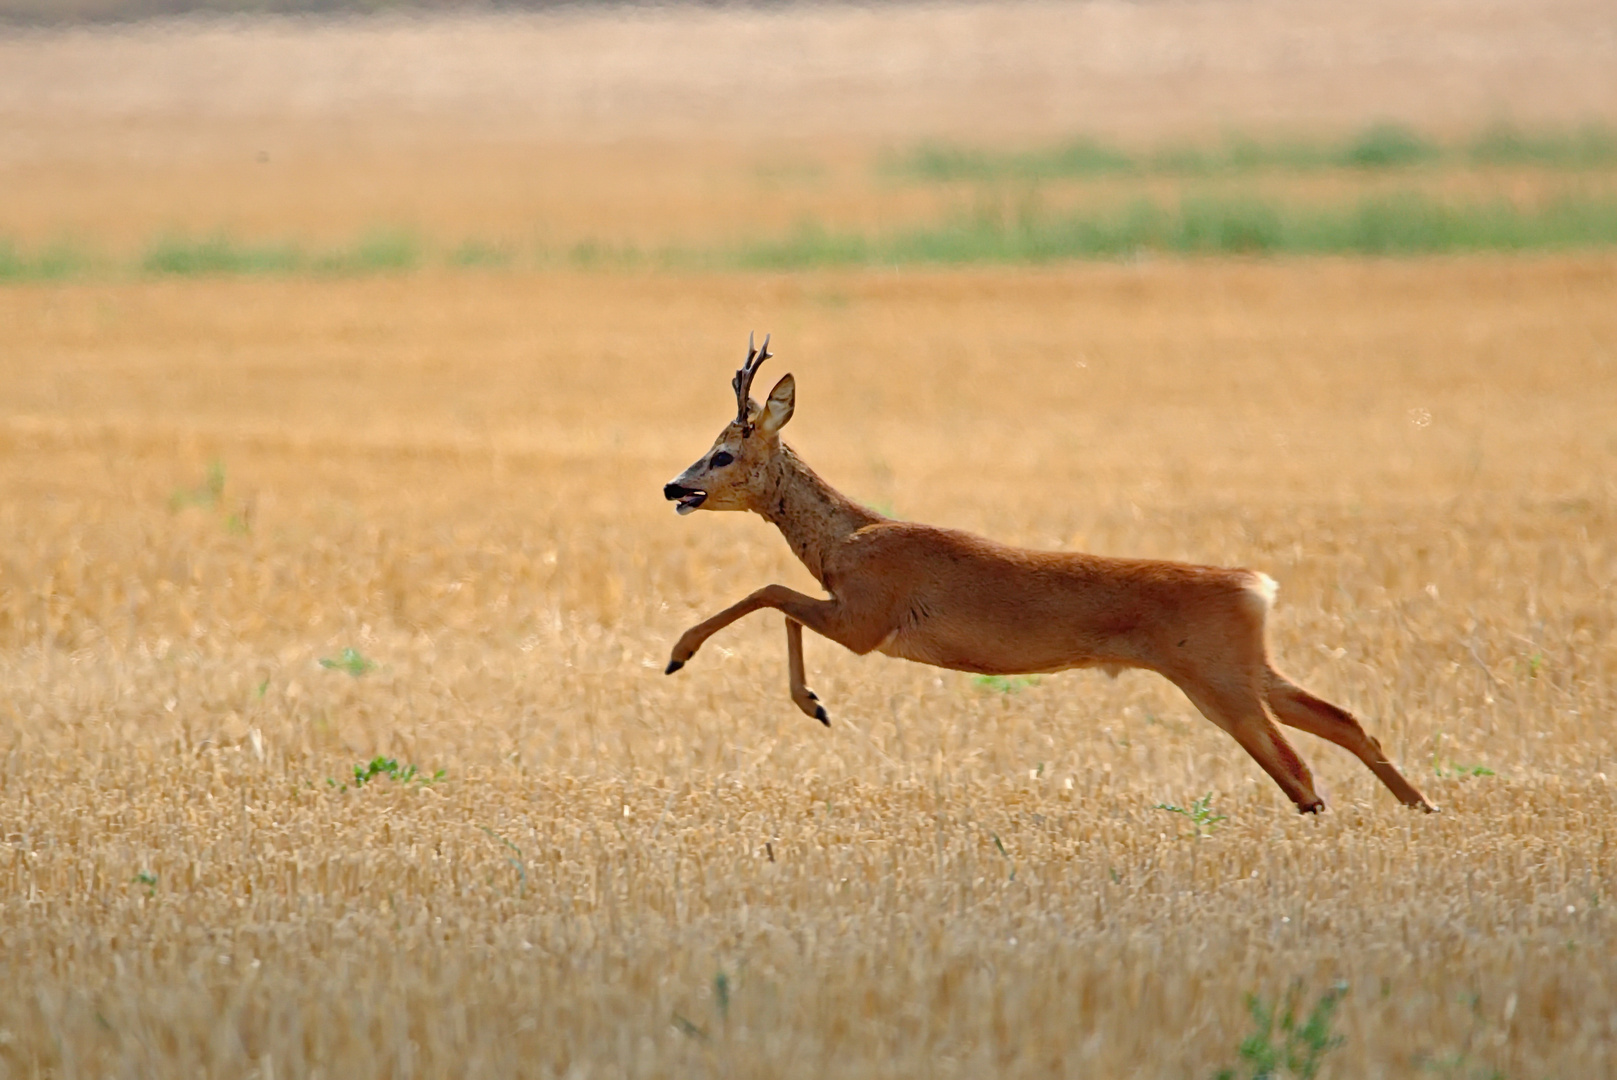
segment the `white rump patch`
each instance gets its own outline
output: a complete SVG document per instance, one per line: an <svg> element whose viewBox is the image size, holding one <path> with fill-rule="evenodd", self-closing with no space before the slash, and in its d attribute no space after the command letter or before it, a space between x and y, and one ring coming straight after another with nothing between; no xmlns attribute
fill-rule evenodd
<svg viewBox="0 0 1617 1080"><path fill-rule="evenodd" d="M1249 590L1261 598L1265 608L1272 606L1276 598L1279 586L1277 582L1267 574L1260 572L1253 572L1254 581L1249 585Z"/></svg>

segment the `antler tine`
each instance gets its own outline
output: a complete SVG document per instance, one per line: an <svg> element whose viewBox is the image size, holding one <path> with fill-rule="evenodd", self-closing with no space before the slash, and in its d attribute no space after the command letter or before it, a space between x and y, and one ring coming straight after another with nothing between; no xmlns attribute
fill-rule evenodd
<svg viewBox="0 0 1617 1080"><path fill-rule="evenodd" d="M767 334L762 349L755 348L755 334L749 331L749 341L747 358L732 380L732 386L736 393L738 405L738 422L750 429L748 418L748 406L751 384L758 367L773 355L768 351L771 335Z"/></svg>

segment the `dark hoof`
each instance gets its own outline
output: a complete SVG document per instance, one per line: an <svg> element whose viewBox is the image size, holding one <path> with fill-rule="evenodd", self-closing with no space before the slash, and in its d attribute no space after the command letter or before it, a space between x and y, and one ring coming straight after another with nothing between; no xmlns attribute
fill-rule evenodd
<svg viewBox="0 0 1617 1080"><path fill-rule="evenodd" d="M823 706L816 706L815 714L815 718L821 722L825 726L830 728L830 723L827 712Z"/></svg>
<svg viewBox="0 0 1617 1080"><path fill-rule="evenodd" d="M1325 810L1325 804L1321 799L1306 805L1300 805L1298 808L1300 814L1319 814Z"/></svg>
<svg viewBox="0 0 1617 1080"><path fill-rule="evenodd" d="M665 670L665 675L670 675L681 669L684 665L684 661L672 660L671 659Z"/></svg>

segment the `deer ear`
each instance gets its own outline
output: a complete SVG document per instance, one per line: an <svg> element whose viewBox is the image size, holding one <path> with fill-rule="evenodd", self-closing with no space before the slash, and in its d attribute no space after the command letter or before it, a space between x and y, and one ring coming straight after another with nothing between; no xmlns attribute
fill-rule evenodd
<svg viewBox="0 0 1617 1080"><path fill-rule="evenodd" d="M765 404L757 420L757 424L761 430L770 435L777 433L792 417L795 406L795 384L792 374L785 374L771 391Z"/></svg>

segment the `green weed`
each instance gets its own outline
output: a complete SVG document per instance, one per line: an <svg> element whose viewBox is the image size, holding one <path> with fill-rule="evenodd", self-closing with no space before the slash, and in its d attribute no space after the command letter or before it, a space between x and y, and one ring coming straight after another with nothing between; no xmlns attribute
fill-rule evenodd
<svg viewBox="0 0 1617 1080"><path fill-rule="evenodd" d="M139 871L130 881L145 887L147 898L155 897L158 884L158 876L148 871Z"/></svg>
<svg viewBox="0 0 1617 1080"><path fill-rule="evenodd" d="M397 783L425 785L437 782L445 778L447 770L441 769L429 776L420 773L416 766L411 764L401 766L396 759L377 756L367 763L357 764L353 767L352 787L359 788L379 778L385 777ZM327 778L328 785L346 792L350 785L346 783L340 784L333 778Z"/></svg>
<svg viewBox="0 0 1617 1080"><path fill-rule="evenodd" d="M1443 778L1460 778L1493 776L1497 775L1494 769L1482 765L1454 763L1450 762L1447 766L1433 767L1436 775Z"/></svg>
<svg viewBox="0 0 1617 1080"><path fill-rule="evenodd" d="M1494 769L1478 764L1465 764L1449 761L1445 764L1441 759L1441 746L1445 736L1443 732L1438 732L1432 758L1432 768L1435 775L1440 778L1451 779L1462 779L1472 777L1484 777L1497 775Z"/></svg>
<svg viewBox="0 0 1617 1080"><path fill-rule="evenodd" d="M343 670L356 679L375 669L377 665L352 647L346 647L337 658L322 658L318 661L321 667L330 670Z"/></svg>
<svg viewBox="0 0 1617 1080"><path fill-rule="evenodd" d="M170 496L170 509L176 511L192 505L208 510L218 506L223 498L226 478L225 468L221 460L215 458L207 467L206 474L202 482L194 488L177 490Z"/></svg>
<svg viewBox="0 0 1617 1080"><path fill-rule="evenodd" d="M481 829L492 839L496 840L505 847L515 853L514 857L508 856L507 861L518 873L518 900L524 898L526 885L526 873L525 856L519 847L506 838L496 833L491 829L485 826ZM422 780L423 784L442 778L444 771L440 770L429 780Z"/></svg>
<svg viewBox="0 0 1617 1080"><path fill-rule="evenodd" d="M714 975L714 998L722 1019L727 1017L731 995L731 989L729 976L721 970Z"/></svg>
<svg viewBox="0 0 1617 1080"><path fill-rule="evenodd" d="M1279 1003L1270 1003L1253 994L1247 995L1246 1003L1255 1028L1240 1044L1238 1052L1249 1080L1275 1080L1282 1077L1310 1080L1316 1075L1325 1054L1343 1044L1344 1037L1332 1033L1333 1014L1349 987L1339 982L1319 997L1305 1018L1299 1019L1296 1011L1301 990L1300 984L1294 984ZM1224 1069L1216 1074L1217 1080L1235 1080L1241 1074L1235 1069Z"/></svg>
<svg viewBox="0 0 1617 1080"><path fill-rule="evenodd" d="M973 677L973 684L980 688L1006 694L1014 694L1037 685L1042 681L1042 677L1037 675L1020 676L990 675L978 675Z"/></svg>
<svg viewBox="0 0 1617 1080"><path fill-rule="evenodd" d="M1001 856L1005 859L1010 866L1008 881L1014 881L1016 877L1016 866L1014 860L1009 854L1005 846L998 835L994 833L990 833L991 840Z"/></svg>
<svg viewBox="0 0 1617 1080"><path fill-rule="evenodd" d="M1182 815L1190 822L1192 831L1185 835L1192 839L1203 839L1211 835L1218 825L1228 819L1226 815L1217 814L1211 806L1211 791L1200 798L1193 800L1188 808L1166 803L1157 803L1153 808Z"/></svg>

